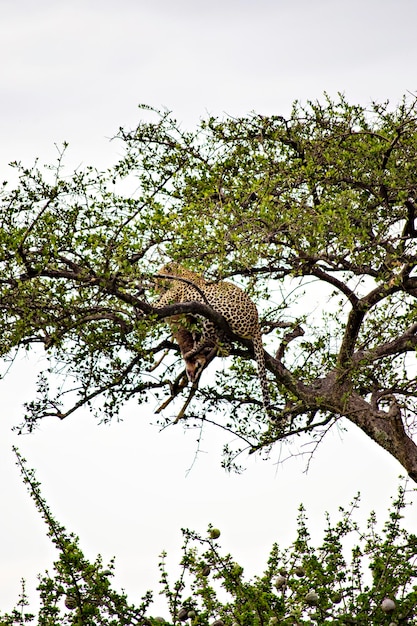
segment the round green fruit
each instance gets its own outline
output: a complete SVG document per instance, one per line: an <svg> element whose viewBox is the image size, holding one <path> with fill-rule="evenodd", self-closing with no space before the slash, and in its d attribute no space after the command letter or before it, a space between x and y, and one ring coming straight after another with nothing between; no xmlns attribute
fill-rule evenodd
<svg viewBox="0 0 417 626"><path fill-rule="evenodd" d="M185 621L188 617L188 609L184 608L181 608L178 613L177 615L177 619L180 621Z"/></svg>
<svg viewBox="0 0 417 626"><path fill-rule="evenodd" d="M238 564L237 562L233 563L232 572L233 575L238 577L242 575L243 571L243 567Z"/></svg>
<svg viewBox="0 0 417 626"><path fill-rule="evenodd" d="M65 599L65 605L67 609L73 610L77 608L77 601L75 597L67 595Z"/></svg>
<svg viewBox="0 0 417 626"><path fill-rule="evenodd" d="M389 613L393 612L394 611L396 607L395 602L390 598L386 597L382 600L381 605L381 607L384 612Z"/></svg>
<svg viewBox="0 0 417 626"><path fill-rule="evenodd" d="M303 567L301 566L297 566L294 568L294 572L298 577L302 577L305 576L305 571Z"/></svg>
<svg viewBox="0 0 417 626"><path fill-rule="evenodd" d="M284 586L286 582L286 578L284 576L278 575L274 582L274 585L276 589L280 589Z"/></svg>
<svg viewBox="0 0 417 626"><path fill-rule="evenodd" d="M319 598L318 594L314 591L310 591L306 594L305 598L305 602L309 605L312 606L316 606L319 602Z"/></svg>
<svg viewBox="0 0 417 626"><path fill-rule="evenodd" d="M210 538L212 539L216 539L220 537L220 530L216 528L212 528L210 531Z"/></svg>

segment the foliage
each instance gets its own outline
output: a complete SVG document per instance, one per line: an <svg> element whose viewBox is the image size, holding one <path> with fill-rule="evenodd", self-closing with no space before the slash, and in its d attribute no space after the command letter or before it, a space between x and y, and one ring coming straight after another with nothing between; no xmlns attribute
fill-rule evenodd
<svg viewBox="0 0 417 626"><path fill-rule="evenodd" d="M145 594L139 608L129 604L124 593L115 592L111 585L114 563L104 568L100 555L93 564L85 558L79 546L78 539L56 521L41 494L39 484L19 453L15 451L24 481L48 527L48 534L60 554L52 573L47 572L39 578L40 607L36 622L42 626L74 625L149 626L188 624L192 626L249 626L353 624L368 626L417 624L417 537L404 529L401 522L409 497L406 486L401 486L390 508L388 519L381 530L373 513L370 517L366 529L360 529L353 515L360 502L358 495L348 509L340 508L340 519L332 524L329 515L321 544L316 547L312 544L304 508L300 506L295 540L289 548L283 549L274 543L264 573L249 580L245 575L243 567L229 554L223 554L219 543L220 531L210 525L206 536L184 529L184 543L178 581L171 582L167 571L166 554L161 559L161 592L167 603L167 619L149 615L152 599L151 591ZM26 611L29 604L24 588L16 609L9 613L0 615L0 626L11 626L34 622L36 617Z"/></svg>
<svg viewBox="0 0 417 626"><path fill-rule="evenodd" d="M346 417L397 459L417 481L417 449L411 438L416 428L416 396L415 355L417 336L415 301L417 292L416 205L417 116L415 98L405 99L396 106L374 103L367 108L350 104L343 98L295 105L289 117L252 115L236 119L204 119L196 130L183 130L170 113L142 107L143 121L132 131L121 129L117 138L124 144L124 157L105 173L90 168L67 175L63 168L63 152L54 167L44 170L15 163L20 182L14 190L4 184L1 201L0 260L0 351L7 363L20 350L42 343L50 363L40 378L38 396L28 404L24 428L31 430L44 416L53 415L61 419L85 405L105 420L117 417L123 403L133 398L156 405L162 426L175 422L176 413L186 427L217 424L235 443L226 440L224 466L232 468L243 450L267 454L275 443L299 435L310 437L314 448L331 426ZM183 380L183 364L162 317L176 313L213 315L213 311L188 303L157 310L152 284L155 271L170 258L214 280L229 278L246 288L259 306L276 421L270 425L263 412L251 341L235 340L229 359L214 361L210 368L215 377L204 374L199 389L188 392ZM186 411L177 412L185 398ZM64 377L57 384L53 373Z"/></svg>
<svg viewBox="0 0 417 626"><path fill-rule="evenodd" d="M125 594L116 592L111 588L111 579L114 574L114 560L104 567L100 554L93 563L88 561L79 547L79 540L73 533L68 534L64 527L55 520L40 490L40 485L33 470L29 469L17 449L14 449L23 479L39 512L43 518L48 528L48 535L58 551L60 557L53 565L54 571L52 575L47 571L39 577L38 589L41 603L37 622L39 626L52 626L60 624L71 624L83 626L111 626L134 625L143 623L144 615L152 600L152 594L148 592L144 597L141 605L137 607L130 605ZM33 621L34 615L25 612L28 601L24 587L18 606L11 614L0 616L0 626L22 624Z"/></svg>

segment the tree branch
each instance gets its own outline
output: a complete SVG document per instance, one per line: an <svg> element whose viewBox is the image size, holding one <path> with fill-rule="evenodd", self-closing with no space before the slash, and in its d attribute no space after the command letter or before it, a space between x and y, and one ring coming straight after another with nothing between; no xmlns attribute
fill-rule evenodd
<svg viewBox="0 0 417 626"><path fill-rule="evenodd" d="M338 357L338 365L342 370L348 367L354 351L358 335L363 321L369 310L383 299L392 294L400 290L400 286L396 284L387 285L385 284L373 289L369 294L358 301L357 306L352 308L349 314L343 338Z"/></svg>
<svg viewBox="0 0 417 626"><path fill-rule="evenodd" d="M344 294L351 303L353 308L357 307L359 299L351 289L344 283L333 276L328 274L316 265L310 270L311 274L333 286L337 288L340 292Z"/></svg>
<svg viewBox="0 0 417 626"><path fill-rule="evenodd" d="M379 359L410 351L415 351L417 344L417 323L415 323L402 335L391 341L380 345L370 350L359 350L354 354L352 355L351 362L353 366L360 364L361 362L370 363Z"/></svg>

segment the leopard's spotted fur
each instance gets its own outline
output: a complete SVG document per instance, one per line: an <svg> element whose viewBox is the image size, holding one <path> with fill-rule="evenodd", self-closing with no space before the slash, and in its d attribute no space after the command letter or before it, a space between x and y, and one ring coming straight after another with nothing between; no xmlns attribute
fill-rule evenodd
<svg viewBox="0 0 417 626"><path fill-rule="evenodd" d="M227 281L208 282L200 275L187 269L175 262L171 262L161 268L156 276L165 275L174 278L162 278L158 279L159 288L164 292L157 304L158 308L176 303L191 302L205 302L224 317L233 332L240 337L252 340L258 368L258 373L262 391L264 407L267 413L271 413L269 393L266 372L264 353L257 309L250 297L239 287ZM213 323L203 317L201 338L194 338L194 348L183 355L187 369L187 374L191 380L197 379L204 365L204 350L209 346L216 346L220 354L227 348L227 342ZM192 333L182 328L182 340L189 343ZM199 372L193 370L194 363L191 361L198 356L196 363ZM174 321L178 328L178 315ZM189 332L189 337L183 334Z"/></svg>

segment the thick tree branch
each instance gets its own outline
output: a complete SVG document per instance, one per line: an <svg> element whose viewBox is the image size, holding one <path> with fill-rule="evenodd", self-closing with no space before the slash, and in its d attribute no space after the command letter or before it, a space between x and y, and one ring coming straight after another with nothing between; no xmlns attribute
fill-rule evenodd
<svg viewBox="0 0 417 626"><path fill-rule="evenodd" d="M405 201L405 205L407 209L407 219L404 227L402 237L417 237L417 230L415 224L417 209L413 198L409 198Z"/></svg>
<svg viewBox="0 0 417 626"><path fill-rule="evenodd" d="M357 395L353 393L349 398L344 413L347 418L358 426L367 435L397 459L406 470L412 479L417 483L417 446L414 442L407 434L400 414L389 412L375 411L370 404Z"/></svg>
<svg viewBox="0 0 417 626"><path fill-rule="evenodd" d="M352 366L364 363L368 364L379 359L404 353L404 352L415 351L417 346L417 323L415 323L402 335L391 341L380 345L370 350L359 350L353 354L351 361Z"/></svg>
<svg viewBox="0 0 417 626"><path fill-rule="evenodd" d="M371 308L385 298L400 290L400 286L396 284L386 285L385 284L376 288L364 297L358 301L356 306L352 308L349 314L343 338L338 357L338 365L342 370L348 367L353 354L360 329L366 314L368 314Z"/></svg>
<svg viewBox="0 0 417 626"><path fill-rule="evenodd" d="M357 306L350 311L338 357L338 364L341 369L344 369L348 366L355 347L360 328L365 316L366 312L363 308L361 309Z"/></svg>
<svg viewBox="0 0 417 626"><path fill-rule="evenodd" d="M324 271L318 266L314 266L310 271L311 274L333 286L337 288L339 291L345 295L352 305L353 308L357 307L359 300L353 291L344 283L336 278L335 276L331 275Z"/></svg>
<svg viewBox="0 0 417 626"><path fill-rule="evenodd" d="M316 410L327 413L331 416L344 416L366 433L370 438L381 446L396 458L408 472L411 477L417 482L417 446L406 433L401 416L397 413L380 411L350 389L350 383L340 377L340 373L337 369L330 372L322 379L318 379L309 386L292 377L292 375L276 360L265 352L267 366L276 376L277 380L293 393L301 402L305 413ZM321 425L312 423L305 426L301 426L293 431L287 429L278 435L278 438L286 437L291 433L302 432L306 429L311 431ZM417 331L417 323L408 330L398 343L405 349L408 339L415 341L413 333ZM377 358L382 358L382 352L378 350L371 355ZM386 353L393 349L393 345L387 344L385 347Z"/></svg>

